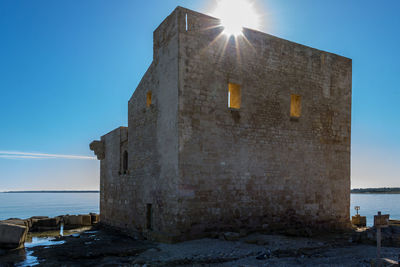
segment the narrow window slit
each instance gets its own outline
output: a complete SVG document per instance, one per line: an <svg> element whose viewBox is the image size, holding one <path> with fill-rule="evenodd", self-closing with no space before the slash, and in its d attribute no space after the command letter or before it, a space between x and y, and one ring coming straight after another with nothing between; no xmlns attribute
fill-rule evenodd
<svg viewBox="0 0 400 267"><path fill-rule="evenodd" d="M241 105L241 87L239 84L229 83L228 86L228 106L229 108L240 109Z"/></svg>
<svg viewBox="0 0 400 267"><path fill-rule="evenodd" d="M150 106L152 103L152 93L150 90L148 93L147 91L146 102L146 106L149 107L150 107Z"/></svg>
<svg viewBox="0 0 400 267"><path fill-rule="evenodd" d="M152 204L147 204L146 207L146 229L151 230L152 230L153 226L152 228Z"/></svg>
<svg viewBox="0 0 400 267"><path fill-rule="evenodd" d="M299 95L293 94L291 95L291 99L290 114L291 118L299 118L301 115L301 96Z"/></svg>
<svg viewBox="0 0 400 267"><path fill-rule="evenodd" d="M186 30L187 32L188 30L188 15L186 12L185 16Z"/></svg>
<svg viewBox="0 0 400 267"><path fill-rule="evenodd" d="M123 174L126 174L128 169L128 152L126 151L124 151L123 156Z"/></svg>

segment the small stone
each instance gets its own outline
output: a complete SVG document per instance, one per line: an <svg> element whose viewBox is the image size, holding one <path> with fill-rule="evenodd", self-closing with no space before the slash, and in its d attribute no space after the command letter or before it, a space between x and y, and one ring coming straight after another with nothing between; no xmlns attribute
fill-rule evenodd
<svg viewBox="0 0 400 267"><path fill-rule="evenodd" d="M240 234L238 233L231 232L228 232L224 233L224 236L225 240L232 241L236 241L240 238Z"/></svg>
<svg viewBox="0 0 400 267"><path fill-rule="evenodd" d="M263 260L267 259L267 257L266 253L262 253L260 254L255 258L258 260Z"/></svg>
<svg viewBox="0 0 400 267"><path fill-rule="evenodd" d="M239 233L241 237L243 237L247 236L248 233L246 229L241 229Z"/></svg>
<svg viewBox="0 0 400 267"><path fill-rule="evenodd" d="M389 267L399 266L399 263L393 260L385 258L380 258L382 259L372 259L371 262L371 266Z"/></svg>

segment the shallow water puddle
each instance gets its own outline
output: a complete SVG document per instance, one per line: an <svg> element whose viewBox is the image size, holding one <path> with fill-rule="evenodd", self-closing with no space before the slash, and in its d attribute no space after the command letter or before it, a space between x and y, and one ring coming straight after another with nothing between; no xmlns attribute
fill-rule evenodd
<svg viewBox="0 0 400 267"><path fill-rule="evenodd" d="M11 266L18 266L22 267L39 265L40 264L37 257L33 256L33 248L40 246L45 248L49 248L53 246L64 244L67 241L63 240L59 240L59 237L66 236L70 236L79 237L82 232L88 232L94 234L98 232L91 230L91 227L85 227L73 229L69 229L65 230L63 224L61 224L60 229L55 231L44 232L34 233L29 233L25 243L25 247L22 249L10 251L5 255L0 257L0 262L4 262L11 263Z"/></svg>
<svg viewBox="0 0 400 267"><path fill-rule="evenodd" d="M48 238L40 237L32 237L32 242L29 243L25 243L25 248L31 248L37 246L46 246L59 245L65 243L65 241L64 240L58 241L54 241L55 238L46 237Z"/></svg>
<svg viewBox="0 0 400 267"><path fill-rule="evenodd" d="M64 229L63 224L61 224L60 231L49 233L48 232L49 236L30 236L25 243L25 248L20 250L22 251L20 252L25 252L23 256L22 254L24 253L19 253L20 257L21 257L16 264L16 266L24 267L27 266L34 266L39 264L37 257L33 256L33 252L31 249L34 247L40 246L44 246L45 248L49 248L50 246L59 245L60 245L66 242L62 240L58 241L53 241L55 240L57 235L63 236L64 232Z"/></svg>
<svg viewBox="0 0 400 267"><path fill-rule="evenodd" d="M23 249L25 252L25 260L16 264L16 266L24 267L27 266L34 266L39 264L37 257L33 256L33 251L31 251L31 248L38 246L45 246L45 248L49 248L50 246L59 245L60 245L66 242L62 240L60 241L54 241L55 237L32 237L32 239L30 242L26 242L25 245L25 249Z"/></svg>
<svg viewBox="0 0 400 267"><path fill-rule="evenodd" d="M16 266L22 266L20 267L30 266L34 266L39 264L37 257L32 256L33 251L27 251L26 254L26 259L22 262L16 264Z"/></svg>

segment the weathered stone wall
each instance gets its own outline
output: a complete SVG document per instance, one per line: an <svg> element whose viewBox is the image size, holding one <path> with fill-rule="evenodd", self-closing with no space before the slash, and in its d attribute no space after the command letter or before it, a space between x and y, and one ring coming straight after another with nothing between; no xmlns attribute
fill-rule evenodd
<svg viewBox="0 0 400 267"><path fill-rule="evenodd" d="M218 20L189 10L179 9L179 65L180 69L179 92L179 142L180 196L179 229L191 235L201 231L225 228L255 228L264 224L307 225L318 227L343 227L349 224L351 99L352 63L350 59L311 48L256 31L245 30L243 36L229 38L221 33ZM241 107L238 111L228 108L228 82L241 84ZM290 100L291 94L302 95L302 113L298 121L290 118ZM188 24L186 31L186 15Z"/></svg>
<svg viewBox="0 0 400 267"><path fill-rule="evenodd" d="M101 137L101 140L104 145L104 157L101 161L100 166L101 169L100 174L100 209L101 213L100 216L103 223L114 225L116 221L121 221L125 215L125 211L123 209L123 205L122 200L114 196L124 185L120 182L121 166L121 156L124 149L121 145L127 142L128 129L125 127L120 127Z"/></svg>
<svg viewBox="0 0 400 267"><path fill-rule="evenodd" d="M106 149L106 159L102 161L101 212L102 223L132 231L149 232L156 236L159 232L163 232L165 236L177 234L174 221L177 208L176 188L178 173L178 155L177 151L178 143L177 117L178 99L178 47L177 14L173 13L160 26L154 33L154 60L129 101L128 112L128 143L119 143L113 132L104 137ZM119 172L123 168L122 157L126 145L128 153L128 170L126 174ZM150 106L146 106L147 92L152 92L152 102ZM147 212L148 204L151 204L151 214ZM111 166L115 166L114 171L110 172ZM152 231L148 231L149 225Z"/></svg>

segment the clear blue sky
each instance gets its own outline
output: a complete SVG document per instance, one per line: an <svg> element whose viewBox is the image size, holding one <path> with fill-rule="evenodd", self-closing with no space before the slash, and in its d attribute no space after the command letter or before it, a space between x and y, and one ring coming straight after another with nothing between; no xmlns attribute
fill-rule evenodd
<svg viewBox="0 0 400 267"><path fill-rule="evenodd" d="M144 1L122 0L115 1L105 0L0 0L0 191L21 189L98 189L99 177L99 161L79 157L71 159L65 156L19 155L10 156L9 151L45 153L44 154L93 156L87 145L107 132L121 125L127 125L127 102L152 60L152 32L175 7L179 5L202 12L209 12L214 0L190 0L186 1L168 0L148 0ZM398 79L400 75L400 33L400 0L379 1L365 0L352 1L344 0L259 0L260 10L264 18L261 30L279 37L352 58L353 62L352 187L400 186L400 126L399 107L400 91Z"/></svg>

